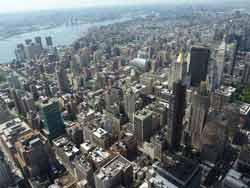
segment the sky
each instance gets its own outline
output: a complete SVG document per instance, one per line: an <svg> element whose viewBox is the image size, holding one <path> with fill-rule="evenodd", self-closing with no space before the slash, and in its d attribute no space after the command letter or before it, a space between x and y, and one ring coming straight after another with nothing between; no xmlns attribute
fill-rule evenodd
<svg viewBox="0 0 250 188"><path fill-rule="evenodd" d="M42 10L60 8L70 8L81 7L98 6L121 5L132 4L157 3L161 3L167 1L174 1L172 0L0 0L0 12L10 12L25 11L38 10Z"/></svg>
<svg viewBox="0 0 250 188"><path fill-rule="evenodd" d="M0 12L15 12L24 11L43 10L61 8L71 8L80 7L99 6L120 5L125 5L142 4L163 3L177 2L176 1L176 0L0 0ZM194 1L192 0L177 0L179 2L190 1Z"/></svg>
<svg viewBox="0 0 250 188"><path fill-rule="evenodd" d="M176 2L180 3L185 2L196 2L213 1L211 0L0 0L0 13L11 12L29 11L38 10L56 9L65 8L90 7L88 6L100 6L119 5L125 5L142 4L163 3L171 3Z"/></svg>

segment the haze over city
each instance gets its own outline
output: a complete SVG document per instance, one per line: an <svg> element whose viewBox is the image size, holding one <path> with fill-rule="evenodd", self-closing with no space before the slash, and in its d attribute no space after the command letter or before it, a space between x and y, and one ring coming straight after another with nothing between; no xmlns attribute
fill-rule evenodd
<svg viewBox="0 0 250 188"><path fill-rule="evenodd" d="M250 188L250 0L84 0L0 0L0 188Z"/></svg>
<svg viewBox="0 0 250 188"><path fill-rule="evenodd" d="M207 3L218 3L247 2L247 0L225 0L221 1L211 0L177 0L179 1L173 0L72 0L18 0L7 0L9 1L2 0L0 3L0 13L16 12L20 12L40 10L60 9L77 8L84 7L107 6L111 6L132 5L136 5L159 4L166 4L164 5L173 4L180 4L178 5L184 4Z"/></svg>

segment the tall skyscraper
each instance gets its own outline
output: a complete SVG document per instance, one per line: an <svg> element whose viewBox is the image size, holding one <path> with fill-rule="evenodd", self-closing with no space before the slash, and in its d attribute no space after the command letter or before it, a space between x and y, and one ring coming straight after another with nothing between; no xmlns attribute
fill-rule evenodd
<svg viewBox="0 0 250 188"><path fill-rule="evenodd" d="M139 143L143 143L145 141L149 141L150 137L152 134L152 111L147 110L143 110L141 111L137 111L134 116L134 126L136 138L138 142Z"/></svg>
<svg viewBox="0 0 250 188"><path fill-rule="evenodd" d="M222 158L227 144L228 142L227 132L228 122L229 122L227 118L226 118L224 114L215 112L216 111L211 111L207 119L206 123L202 132L201 147L201 159L204 160L208 161L215 164Z"/></svg>
<svg viewBox="0 0 250 188"><path fill-rule="evenodd" d="M199 91L195 91L192 97L191 110L191 115L190 130L192 138L192 145L197 148L200 148L200 141L202 132L207 118L209 107L209 96L206 88L206 83L202 82ZM204 87L201 86L205 85Z"/></svg>
<svg viewBox="0 0 250 188"><path fill-rule="evenodd" d="M50 99L50 100L43 103L40 103L40 107L41 113L42 118L45 131L45 132L49 139L53 139L58 137L65 133L65 126L63 121L61 115L59 107L59 103L57 99L55 98Z"/></svg>
<svg viewBox="0 0 250 188"><path fill-rule="evenodd" d="M24 61L26 57L25 56L24 45L22 44L18 44L15 50L15 54L16 58L17 61L22 62Z"/></svg>
<svg viewBox="0 0 250 188"><path fill-rule="evenodd" d="M52 47L53 45L52 38L53 37L49 36L45 38L46 42L46 44L48 47Z"/></svg>
<svg viewBox="0 0 250 188"><path fill-rule="evenodd" d="M208 63L210 56L210 51L208 48L204 47L196 47L196 46L191 48L191 53L189 71L191 78L191 86L199 86L201 81L206 81L206 79L208 68Z"/></svg>
<svg viewBox="0 0 250 188"><path fill-rule="evenodd" d="M174 150L178 150L181 140L183 128L183 118L185 114L185 104L186 88L182 83L181 81L174 83L173 89L173 93L171 97L170 98L169 104L168 119L168 132L169 130L168 140L170 147L170 149Z"/></svg>
<svg viewBox="0 0 250 188"><path fill-rule="evenodd" d="M12 99L14 100L15 108L18 114L21 115L25 115L26 111L25 110L24 104L21 97L22 93L21 94L20 90L11 89L10 91Z"/></svg>
<svg viewBox="0 0 250 188"><path fill-rule="evenodd" d="M9 87L15 89L22 89L22 84L19 79L17 74L16 73L12 73L8 76L7 80L8 80Z"/></svg>
<svg viewBox="0 0 250 188"><path fill-rule="evenodd" d="M64 69L63 65L59 64L58 64L56 68L56 74L57 78L58 86L60 93L66 93L70 92L69 80L68 79L66 71Z"/></svg>
<svg viewBox="0 0 250 188"><path fill-rule="evenodd" d="M38 37L35 37L35 42L40 45L41 49L43 48L42 41L41 37L40 36L36 36Z"/></svg>
<svg viewBox="0 0 250 188"><path fill-rule="evenodd" d="M217 74L216 83L215 87L218 88L221 84L223 77L224 67L225 63L226 47L226 43L224 39L221 44L217 50L216 51L216 66Z"/></svg>
<svg viewBox="0 0 250 188"><path fill-rule="evenodd" d="M125 93L124 97L124 101L125 105L123 106L125 106L125 110L129 118L132 119L133 117L133 113L134 113L136 109L136 104L135 106L136 100L136 95L130 87Z"/></svg>
<svg viewBox="0 0 250 188"><path fill-rule="evenodd" d="M179 54L179 55L176 62L172 63L170 69L170 73L168 83L169 81L169 88L171 89L173 88L173 84L176 82L181 81L179 80L184 80L187 74L187 62L185 60L185 55L182 50Z"/></svg>

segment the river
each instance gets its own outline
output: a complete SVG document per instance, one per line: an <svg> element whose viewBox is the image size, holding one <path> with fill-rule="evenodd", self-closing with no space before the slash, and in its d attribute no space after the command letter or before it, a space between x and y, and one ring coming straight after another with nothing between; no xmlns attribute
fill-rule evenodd
<svg viewBox="0 0 250 188"><path fill-rule="evenodd" d="M91 23L79 25L67 26L64 25L59 27L31 32L18 35L2 40L0 40L0 64L10 62L15 58L14 51L15 48L18 43L24 43L25 39L33 39L37 36L41 36L43 40L43 44L45 44L44 38L47 36L51 36L53 40L53 45L57 46L58 45L69 45L79 38L84 35L89 28L93 27L104 26L116 23L127 21L130 19L128 18L121 18L119 19L110 20L99 22Z"/></svg>

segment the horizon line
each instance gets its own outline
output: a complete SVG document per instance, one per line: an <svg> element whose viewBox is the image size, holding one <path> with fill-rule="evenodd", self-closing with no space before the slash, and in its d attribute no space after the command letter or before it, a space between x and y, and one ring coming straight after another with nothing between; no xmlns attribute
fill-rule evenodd
<svg viewBox="0 0 250 188"><path fill-rule="evenodd" d="M17 10L2 12L0 10L0 15L6 15L24 13L36 13L50 11L61 11L81 9L89 8L94 9L103 8L122 7L141 6L158 6L162 5L179 6L187 6L194 5L192 6L199 5L208 5L223 4L223 2L219 1L215 2L173 2L169 2L145 3L137 3L121 4L109 5L111 4L103 5L88 5L76 7L67 7L55 8L57 7L49 8L45 8L29 10ZM231 5L225 4L225 8L227 6L233 6ZM250 3L249 1L245 0L241 0L241 2L246 1ZM228 0L231 1L235 1L233 0Z"/></svg>

